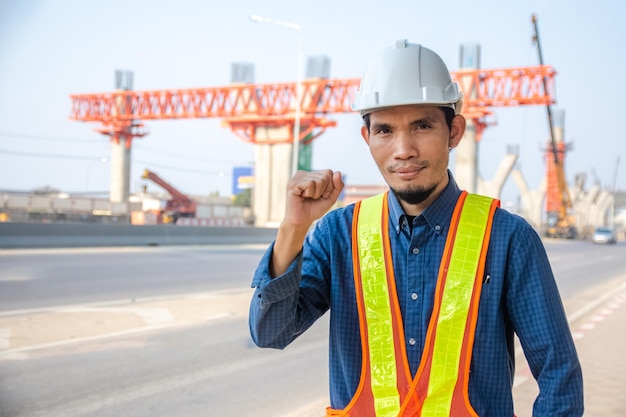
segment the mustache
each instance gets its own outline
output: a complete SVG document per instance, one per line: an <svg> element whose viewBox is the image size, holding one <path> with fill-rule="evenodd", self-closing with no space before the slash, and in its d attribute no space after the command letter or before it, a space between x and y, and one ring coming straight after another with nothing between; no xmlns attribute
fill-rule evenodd
<svg viewBox="0 0 626 417"><path fill-rule="evenodd" d="M427 161L411 161L407 162L398 162L388 166L387 169L388 172L393 172L401 170L406 170L421 169L429 167L430 163Z"/></svg>

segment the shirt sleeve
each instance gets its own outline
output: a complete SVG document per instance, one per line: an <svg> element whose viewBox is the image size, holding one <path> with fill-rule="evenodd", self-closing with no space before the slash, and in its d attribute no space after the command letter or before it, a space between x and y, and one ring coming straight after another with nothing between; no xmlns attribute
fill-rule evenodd
<svg viewBox="0 0 626 417"><path fill-rule="evenodd" d="M260 347L269 347L283 349L305 331L320 317L329 309L327 277L323 276L328 269L318 267L328 263L328 259L324 258L320 259L320 253L325 253L321 248L319 236L312 239L311 232L306 238L303 249L289 267L285 273L272 279L269 269L274 243L267 249L254 274L252 285L255 290L250 304L249 323L250 331L253 341Z"/></svg>
<svg viewBox="0 0 626 417"><path fill-rule="evenodd" d="M539 394L534 404L533 417L582 416L583 410L583 392L581 368L557 286L543 245L538 235L530 226L520 228L517 232L509 253L509 287L507 297L507 306L514 329L519 338L531 371L539 386Z"/></svg>

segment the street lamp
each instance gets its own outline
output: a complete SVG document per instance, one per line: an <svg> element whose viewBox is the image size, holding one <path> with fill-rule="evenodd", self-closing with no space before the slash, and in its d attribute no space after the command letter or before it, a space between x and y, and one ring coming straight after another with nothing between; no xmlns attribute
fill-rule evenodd
<svg viewBox="0 0 626 417"><path fill-rule="evenodd" d="M299 153L300 131L301 108L302 94L302 64L303 56L302 52L303 46L302 28L299 24L267 18L251 14L250 19L257 23L266 23L297 30L299 35L298 57L297 66L296 97L296 110L293 134L293 145L292 160L291 175L293 176L298 169Z"/></svg>

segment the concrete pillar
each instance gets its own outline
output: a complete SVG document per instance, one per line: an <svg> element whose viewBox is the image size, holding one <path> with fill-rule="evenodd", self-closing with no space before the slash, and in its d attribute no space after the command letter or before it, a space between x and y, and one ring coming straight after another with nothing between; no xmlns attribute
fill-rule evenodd
<svg viewBox="0 0 626 417"><path fill-rule="evenodd" d="M477 192L480 194L499 199L502 189L518 158L518 154L507 154L502 160L494 177L491 181L484 181L479 175L477 181Z"/></svg>
<svg viewBox="0 0 626 417"><path fill-rule="evenodd" d="M476 134L477 132L476 127L472 119L468 118L465 134L455 152L455 167L454 172L455 178L460 188L472 193L478 192L478 165L477 154L478 144ZM480 68L480 44L463 44L460 48L460 69L476 69ZM474 87L471 91L469 87L472 86L472 77L460 77L459 83L467 95L466 100L470 98L475 98L478 93Z"/></svg>
<svg viewBox="0 0 626 417"><path fill-rule="evenodd" d="M460 143L455 150L455 163L454 176L460 188L466 190L471 193L476 193L478 189L477 185L478 169L478 163L477 154L478 144L476 140L476 128L473 122L468 119L465 133Z"/></svg>
<svg viewBox="0 0 626 417"><path fill-rule="evenodd" d="M610 193L606 190L602 190L599 195L597 199L591 208L591 216L592 226L596 227L598 226L602 226L607 224L607 212L609 209L611 203L612 205L612 197Z"/></svg>
<svg viewBox="0 0 626 417"><path fill-rule="evenodd" d="M603 207L599 207L600 212L601 211L604 222L602 225L605 225L613 227L614 223L614 211L615 197L613 193L607 191L608 196L604 203Z"/></svg>
<svg viewBox="0 0 626 417"><path fill-rule="evenodd" d="M520 192L521 200L520 215L526 219L531 225L537 229L541 228L542 222L542 210L543 200L545 196L545 181L543 182L541 187L537 190L530 190L520 170L514 169L511 174Z"/></svg>
<svg viewBox="0 0 626 417"><path fill-rule="evenodd" d="M252 205L255 222L255 226L262 227L277 227L282 220L285 212L287 183L290 178L293 144L288 142L276 144L262 142L288 137L290 133L286 127L280 128L257 128L256 133L254 176L255 182L252 201Z"/></svg>
<svg viewBox="0 0 626 417"><path fill-rule="evenodd" d="M582 194L580 198L577 199L574 206L574 210L576 217L577 229L585 232L594 227L594 222L592 218L592 207L600 192L600 187L596 184L587 192Z"/></svg>
<svg viewBox="0 0 626 417"><path fill-rule="evenodd" d="M128 214L126 208L129 197L130 181L131 145L132 137L116 133L111 140L110 190L110 201L114 207L116 206L121 208L113 210L123 214ZM117 91L127 91L132 90L134 76L132 71L120 70L115 70L115 87ZM121 96L116 96L116 104L113 110L113 116L122 115L127 113L127 101Z"/></svg>
<svg viewBox="0 0 626 417"><path fill-rule="evenodd" d="M129 198L130 170L131 156L129 139L125 136L119 136L119 140L113 139L111 141L110 190L110 203L127 203Z"/></svg>
<svg viewBox="0 0 626 417"><path fill-rule="evenodd" d="M583 181L577 177L575 181L574 185L570 190L570 196L573 206L584 194L584 181Z"/></svg>

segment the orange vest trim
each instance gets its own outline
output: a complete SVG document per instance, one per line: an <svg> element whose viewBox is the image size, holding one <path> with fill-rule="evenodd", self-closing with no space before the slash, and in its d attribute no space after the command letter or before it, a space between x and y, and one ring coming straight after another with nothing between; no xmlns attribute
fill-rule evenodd
<svg viewBox="0 0 626 417"><path fill-rule="evenodd" d="M468 388L469 372L484 266L490 236L493 215L500 201L463 192L456 204L441 263L435 295L434 307L427 332L423 355L416 376L412 378L407 357L401 313L397 296L389 235L389 213L386 193L363 200L355 205L352 234L353 263L361 337L362 355L361 379L350 402L343 411L327 408L327 417L415 417L420 416L426 404L430 416L458 416L477 417L469 401ZM443 343L436 337L439 331L452 338ZM440 368L432 373L433 363ZM462 307L457 306L460 298Z"/></svg>

